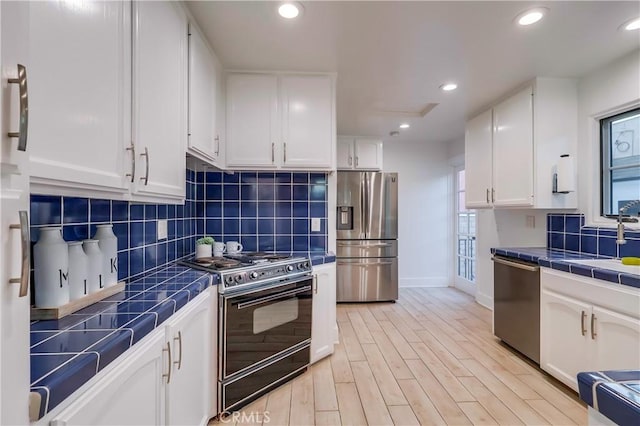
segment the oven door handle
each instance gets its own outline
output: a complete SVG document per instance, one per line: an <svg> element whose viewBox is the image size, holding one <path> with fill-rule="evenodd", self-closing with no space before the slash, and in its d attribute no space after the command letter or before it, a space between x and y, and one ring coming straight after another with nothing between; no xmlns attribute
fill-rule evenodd
<svg viewBox="0 0 640 426"><path fill-rule="evenodd" d="M309 285L299 288L283 292L273 295L267 296L254 300L246 302L238 303L237 308L239 310L258 305L271 301L309 291L313 288Z"/></svg>

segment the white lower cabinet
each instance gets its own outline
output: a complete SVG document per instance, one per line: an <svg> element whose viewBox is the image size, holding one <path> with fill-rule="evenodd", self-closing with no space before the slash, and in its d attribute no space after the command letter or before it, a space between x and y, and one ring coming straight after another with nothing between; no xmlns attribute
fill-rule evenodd
<svg viewBox="0 0 640 426"><path fill-rule="evenodd" d="M171 345L172 361L171 376L167 389L167 398L166 417L168 425L199 425L206 424L209 418L210 404L210 389L215 387L210 378L210 357L217 355L210 352L210 341L215 330L211 329L209 291L200 297L197 302L189 305L181 312L169 320L167 326L167 339Z"/></svg>
<svg viewBox="0 0 640 426"><path fill-rule="evenodd" d="M336 319L336 267L334 262L313 267L313 271L314 277L312 325L311 360L311 364L333 353L334 351L334 345L338 339L338 335Z"/></svg>
<svg viewBox="0 0 640 426"><path fill-rule="evenodd" d="M583 371L594 371L628 369L640 369L640 290L635 288L579 276L553 270L543 269L541 276L541 325L540 330L541 368L559 380L577 391L577 373Z"/></svg>
<svg viewBox="0 0 640 426"><path fill-rule="evenodd" d="M167 385L163 374L167 374L168 355L164 333L155 332L148 338L115 368L108 371L104 378L98 382L51 421L50 426L95 425L156 425L165 423L165 393Z"/></svg>
<svg viewBox="0 0 640 426"><path fill-rule="evenodd" d="M216 399L210 392L216 388L211 381L210 371L211 357L216 357L215 347L211 346L212 335L215 331L210 318L216 315L212 310L211 296L209 288L161 326L155 330L125 355L100 373L101 377L91 386L84 388L83 393L51 417L50 426L91 425L202 425L207 423L212 411L211 401ZM37 423L43 424L47 421L46 417Z"/></svg>

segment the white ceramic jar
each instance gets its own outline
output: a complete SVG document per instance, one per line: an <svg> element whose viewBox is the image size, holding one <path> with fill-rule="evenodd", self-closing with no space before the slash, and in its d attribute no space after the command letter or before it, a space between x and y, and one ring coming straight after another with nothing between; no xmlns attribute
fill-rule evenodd
<svg viewBox="0 0 640 426"><path fill-rule="evenodd" d="M39 308L53 308L61 306L69 302L68 269L69 265L67 245L62 236L60 227L53 227L51 228L41 228L39 240L34 246L33 250L34 260L34 278L35 306Z"/></svg>
<svg viewBox="0 0 640 426"><path fill-rule="evenodd" d="M118 279L117 260L117 238L113 232L113 226L110 224L104 224L100 225L97 225L97 229L93 239L97 240L103 257L103 274L104 286L107 287L115 285Z"/></svg>
<svg viewBox="0 0 640 426"><path fill-rule="evenodd" d="M83 249L81 241L68 242L69 268L69 290L70 300L77 300L89 294L88 285L88 258Z"/></svg>
<svg viewBox="0 0 640 426"><path fill-rule="evenodd" d="M88 293L90 294L101 290L104 288L103 267L103 259L98 240L92 239L83 240L83 248L87 258L87 271L88 275L87 284Z"/></svg>

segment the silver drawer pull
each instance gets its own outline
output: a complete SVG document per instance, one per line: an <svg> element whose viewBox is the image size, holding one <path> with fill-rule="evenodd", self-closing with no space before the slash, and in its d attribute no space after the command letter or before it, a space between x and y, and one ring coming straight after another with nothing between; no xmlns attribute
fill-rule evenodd
<svg viewBox="0 0 640 426"><path fill-rule="evenodd" d="M18 138L18 144L17 149L20 151L26 151L27 146L28 124L28 96L27 79L26 66L17 63L18 78L12 78L8 79L8 83L13 84L18 84L19 88L19 96L20 100L19 109L19 128L18 132L8 132L8 137L13 138Z"/></svg>
<svg viewBox="0 0 640 426"><path fill-rule="evenodd" d="M390 265L394 262L377 262L373 263L353 262L341 262L339 261L336 263L340 265L357 266L365 267L374 266Z"/></svg>
<svg viewBox="0 0 640 426"><path fill-rule="evenodd" d="M27 211L19 211L20 224L10 225L10 229L16 229L20 230L21 240L21 273L20 278L12 278L8 281L11 283L20 283L19 297L23 297L27 296L29 287L30 265L30 239L28 215Z"/></svg>
<svg viewBox="0 0 640 426"><path fill-rule="evenodd" d="M133 142L133 140L130 145L130 147L126 148L127 151L131 151L131 173L127 173L126 176L130 178L130 182L133 183L135 178L136 157L135 152L135 146Z"/></svg>

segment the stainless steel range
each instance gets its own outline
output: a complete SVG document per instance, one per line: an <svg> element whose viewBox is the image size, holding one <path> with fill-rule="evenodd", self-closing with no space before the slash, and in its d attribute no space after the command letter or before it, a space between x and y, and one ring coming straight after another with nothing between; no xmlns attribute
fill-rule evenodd
<svg viewBox="0 0 640 426"><path fill-rule="evenodd" d="M305 257L292 257L271 253L243 253L222 258L211 258L186 261L183 264L215 274L221 279L218 288L219 313L218 324L218 371L217 378L219 411L226 413L237 409L305 371L309 364L310 354L313 283L311 262Z"/></svg>

